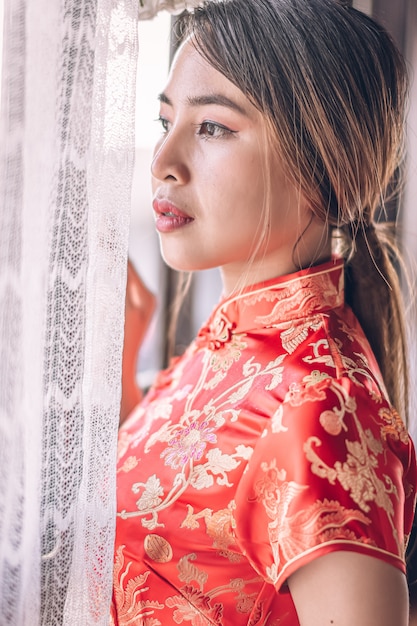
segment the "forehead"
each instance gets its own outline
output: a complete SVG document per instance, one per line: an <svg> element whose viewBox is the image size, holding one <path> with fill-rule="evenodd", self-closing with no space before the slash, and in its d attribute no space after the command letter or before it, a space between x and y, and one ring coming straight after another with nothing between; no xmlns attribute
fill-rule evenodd
<svg viewBox="0 0 417 626"><path fill-rule="evenodd" d="M174 100L179 102L197 105L214 104L229 106L237 111L250 117L260 114L240 89L220 72L213 67L198 51L188 39L179 48L174 58L164 93L170 102ZM215 96L214 102L212 96Z"/></svg>

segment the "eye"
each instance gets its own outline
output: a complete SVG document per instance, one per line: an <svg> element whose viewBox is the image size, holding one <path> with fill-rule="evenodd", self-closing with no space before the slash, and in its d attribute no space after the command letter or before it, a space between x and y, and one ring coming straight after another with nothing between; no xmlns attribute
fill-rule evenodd
<svg viewBox="0 0 417 626"><path fill-rule="evenodd" d="M170 129L170 122L165 118L161 116L159 116L156 121L158 121L161 125L164 132L165 133L167 133Z"/></svg>
<svg viewBox="0 0 417 626"><path fill-rule="evenodd" d="M206 121L197 126L197 135L202 136L206 138L219 138L231 135L235 132L220 124L210 121Z"/></svg>

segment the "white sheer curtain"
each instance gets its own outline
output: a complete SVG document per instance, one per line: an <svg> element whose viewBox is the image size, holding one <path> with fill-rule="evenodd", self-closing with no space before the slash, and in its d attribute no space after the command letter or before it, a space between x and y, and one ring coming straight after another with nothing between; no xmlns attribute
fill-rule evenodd
<svg viewBox="0 0 417 626"><path fill-rule="evenodd" d="M121 0L4 0L0 151L0 626L75 625L108 624L115 515L115 458L120 392L124 297L134 143L134 102L137 53L137 17L150 18L161 8L177 11L193 3Z"/></svg>
<svg viewBox="0 0 417 626"><path fill-rule="evenodd" d="M114 462L120 387L120 362L123 327L123 302L129 211L129 192L133 158L134 81L137 45L136 34L137 9L132 2L106 0L7 0L4 9L4 35L1 144L2 159L1 198L1 409L0 485L1 517L0 624L107 624L114 518Z"/></svg>

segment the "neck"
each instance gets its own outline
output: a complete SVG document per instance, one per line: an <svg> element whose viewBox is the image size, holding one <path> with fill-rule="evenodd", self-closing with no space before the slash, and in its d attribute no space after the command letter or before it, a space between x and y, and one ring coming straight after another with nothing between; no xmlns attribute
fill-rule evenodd
<svg viewBox="0 0 417 626"><path fill-rule="evenodd" d="M265 251L260 252L253 260L248 260L244 266L240 263L227 265L220 268L223 286L223 292L225 296L229 295L251 285L296 272L301 270L330 260L332 253L331 237L327 226L317 219L312 219L310 225L296 243L292 242L286 246L282 246L279 250Z"/></svg>

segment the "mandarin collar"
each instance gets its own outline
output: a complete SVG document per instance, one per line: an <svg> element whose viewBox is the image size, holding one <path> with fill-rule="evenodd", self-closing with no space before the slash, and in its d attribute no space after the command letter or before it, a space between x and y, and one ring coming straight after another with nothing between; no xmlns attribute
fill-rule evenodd
<svg viewBox="0 0 417 626"><path fill-rule="evenodd" d="M246 288L238 294L222 299L213 311L207 322L200 330L196 338L197 345L201 347L206 346L213 350L219 349L235 335L273 327L283 324L287 324L293 320L321 314L344 304L344 260L336 258L326 263L273 279Z"/></svg>

